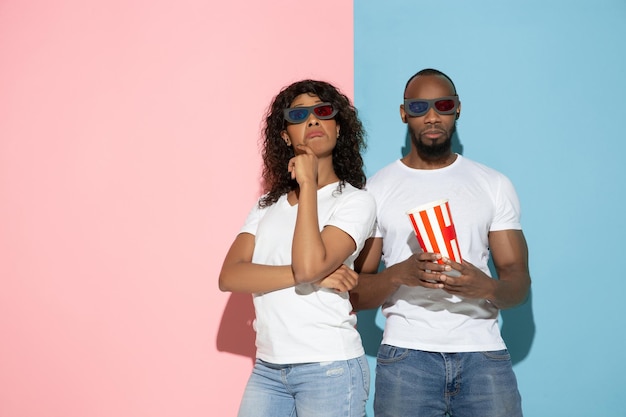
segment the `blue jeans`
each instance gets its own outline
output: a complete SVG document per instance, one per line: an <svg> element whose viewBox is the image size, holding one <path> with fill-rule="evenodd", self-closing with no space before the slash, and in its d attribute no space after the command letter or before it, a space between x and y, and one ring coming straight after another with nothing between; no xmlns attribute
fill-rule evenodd
<svg viewBox="0 0 626 417"><path fill-rule="evenodd" d="M420 351L386 345L381 345L378 352L376 371L374 409L376 417L522 417L521 399L518 389L509 354L507 350L487 352L441 353Z"/></svg>
<svg viewBox="0 0 626 417"><path fill-rule="evenodd" d="M351 360L284 365L271 364L257 359L252 373L247 384L237 417L364 417L369 390L370 373L365 355Z"/></svg>

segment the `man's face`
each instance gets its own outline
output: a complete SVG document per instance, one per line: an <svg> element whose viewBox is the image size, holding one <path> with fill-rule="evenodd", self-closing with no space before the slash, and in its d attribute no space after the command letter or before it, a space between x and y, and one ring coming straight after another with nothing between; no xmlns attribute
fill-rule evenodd
<svg viewBox="0 0 626 417"><path fill-rule="evenodd" d="M438 113L432 106L425 114L420 116L412 116L408 114L403 105L400 106L400 111L403 122L407 122L413 145L423 159L436 159L448 155L451 149L451 138L456 129L455 122L460 111L460 103L456 113L448 115ZM414 78L409 84L405 93L405 99L423 99L430 100L442 97L455 96L452 84L446 78L434 75L425 75Z"/></svg>

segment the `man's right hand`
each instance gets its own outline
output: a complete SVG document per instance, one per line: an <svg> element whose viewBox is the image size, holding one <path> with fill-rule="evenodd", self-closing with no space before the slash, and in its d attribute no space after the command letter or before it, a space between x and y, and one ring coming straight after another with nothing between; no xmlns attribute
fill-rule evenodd
<svg viewBox="0 0 626 417"><path fill-rule="evenodd" d="M435 253L425 253L421 253L412 255L404 261L394 265L390 269L391 279L395 285L418 286L434 289L441 289L444 287L440 279L444 271L451 271L451 266L440 264L437 261L443 257L439 254Z"/></svg>

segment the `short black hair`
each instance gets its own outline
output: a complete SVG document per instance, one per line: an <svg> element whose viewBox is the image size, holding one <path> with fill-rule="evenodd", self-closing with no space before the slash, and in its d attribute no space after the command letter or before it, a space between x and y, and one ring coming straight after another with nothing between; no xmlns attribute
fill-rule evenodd
<svg viewBox="0 0 626 417"><path fill-rule="evenodd" d="M437 76L441 76L447 79L451 84L453 88L454 95L458 95L457 94L456 88L454 83L450 77L444 73L438 70L431 68L427 68L419 71L409 78L405 86L404 95L406 95L406 91L411 81L415 78L419 76L428 76L432 75Z"/></svg>

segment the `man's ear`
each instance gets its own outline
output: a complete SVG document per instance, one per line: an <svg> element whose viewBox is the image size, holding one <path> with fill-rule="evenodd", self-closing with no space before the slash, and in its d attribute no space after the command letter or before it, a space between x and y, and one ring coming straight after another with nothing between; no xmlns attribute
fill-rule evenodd
<svg viewBox="0 0 626 417"><path fill-rule="evenodd" d="M407 115L404 109L404 105L402 103L400 106L400 112L401 118L403 123L407 123Z"/></svg>
<svg viewBox="0 0 626 417"><path fill-rule="evenodd" d="M456 112L455 120L458 120L460 116L461 112L461 104L459 101L459 105Z"/></svg>

